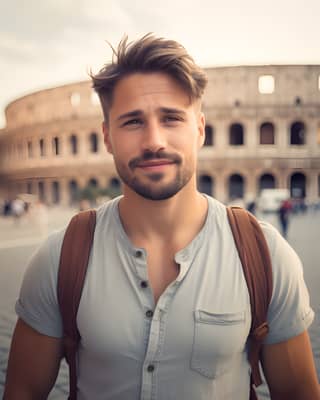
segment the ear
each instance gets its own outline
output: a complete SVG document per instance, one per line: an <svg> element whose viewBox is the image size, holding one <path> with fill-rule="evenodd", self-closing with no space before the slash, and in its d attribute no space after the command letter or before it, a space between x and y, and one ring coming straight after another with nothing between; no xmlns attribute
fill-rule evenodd
<svg viewBox="0 0 320 400"><path fill-rule="evenodd" d="M198 129L199 133L198 140L198 146L199 150L203 145L205 140L205 126L206 122L205 121L205 117L203 112L199 112L198 117Z"/></svg>
<svg viewBox="0 0 320 400"><path fill-rule="evenodd" d="M111 142L110 133L108 125L108 123L104 121L102 123L102 129L104 137L104 141L107 151L111 154L113 154L112 144Z"/></svg>

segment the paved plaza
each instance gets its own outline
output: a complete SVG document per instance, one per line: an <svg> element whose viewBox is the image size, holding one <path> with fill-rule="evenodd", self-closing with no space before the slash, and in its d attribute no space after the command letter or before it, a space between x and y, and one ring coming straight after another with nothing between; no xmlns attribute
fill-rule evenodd
<svg viewBox="0 0 320 400"><path fill-rule="evenodd" d="M37 223L33 217L26 217L18 223L12 219L0 217L0 348L0 399L2 394L9 345L16 318L14 311L14 305L28 260L33 252L44 238L44 235L56 229L61 229L77 210L71 209L52 208L48 210L48 222L44 229ZM313 348L317 366L318 375L320 378L320 340L319 336L320 326L320 267L319 263L320 257L319 235L320 231L320 211L309 211L305 213L292 216L289 228L288 240L303 260L305 279L310 292L312 306L316 315L315 320L310 330ZM65 364L61 369L57 383L49 398L51 400L61 400L66 398L68 377ZM277 216L272 214L258 216L278 226ZM259 398L268 399L266 388L262 388Z"/></svg>

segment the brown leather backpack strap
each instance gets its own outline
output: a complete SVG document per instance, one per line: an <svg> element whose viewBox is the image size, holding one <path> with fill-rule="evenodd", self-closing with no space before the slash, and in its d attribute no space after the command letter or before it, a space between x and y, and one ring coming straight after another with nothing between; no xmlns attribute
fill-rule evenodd
<svg viewBox="0 0 320 400"><path fill-rule="evenodd" d="M239 207L227 207L227 214L236 245L242 265L250 297L252 320L250 332L249 350L248 357L251 367L251 374L252 382L255 386L259 386L262 382L259 367L259 361L261 354L261 348L263 340L268 332L267 316L268 308L272 294L272 270L271 259L267 243L259 223L255 217L245 210ZM251 385L251 390L250 399L256 399L255 393Z"/></svg>
<svg viewBox="0 0 320 400"><path fill-rule="evenodd" d="M69 385L70 389L69 396L69 400L76 400L77 396L77 379L76 356L80 339L80 335L77 326L76 319L88 263L93 240L96 221L96 213L93 209L78 213L72 218L66 230L61 250L57 289L58 300L62 319L64 336L63 343L64 355L69 366Z"/></svg>

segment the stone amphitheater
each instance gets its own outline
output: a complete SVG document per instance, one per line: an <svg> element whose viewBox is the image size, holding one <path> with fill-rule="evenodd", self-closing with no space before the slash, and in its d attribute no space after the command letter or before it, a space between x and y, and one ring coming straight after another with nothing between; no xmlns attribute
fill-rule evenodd
<svg viewBox="0 0 320 400"><path fill-rule="evenodd" d="M209 82L204 98L203 108L206 116L206 142L199 155L198 184L200 191L211 194L226 204L236 198L245 200L257 197L263 188L288 188L292 196L311 202L320 202L320 65L305 65L273 66L260 66L219 67L206 69ZM89 186L121 190L121 185L114 167L112 157L105 151L101 129L102 116L98 99L88 81L66 85L36 92L15 100L6 107L6 127L0 131L0 198L11 198L23 192L36 195L48 204L69 205L76 202L79 190Z"/></svg>

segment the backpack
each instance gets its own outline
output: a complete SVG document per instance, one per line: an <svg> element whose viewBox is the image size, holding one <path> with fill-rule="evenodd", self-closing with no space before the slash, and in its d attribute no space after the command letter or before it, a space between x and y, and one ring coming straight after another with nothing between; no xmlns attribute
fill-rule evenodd
<svg viewBox="0 0 320 400"><path fill-rule="evenodd" d="M268 247L262 231L258 222L254 216L240 207L227 207L227 215L241 262L249 293L252 317L252 321L249 336L248 358L251 368L250 400L257 400L254 386L259 386L262 382L259 367L262 343L265 336L268 332L267 313L272 293L272 273L271 260ZM76 355L80 340L80 336L77 326L76 319L94 235L96 220L96 211L88 210L79 213L72 218L66 230L61 250L57 289L58 299L64 329L63 344L64 355L69 366L69 400L77 400L77 384Z"/></svg>

